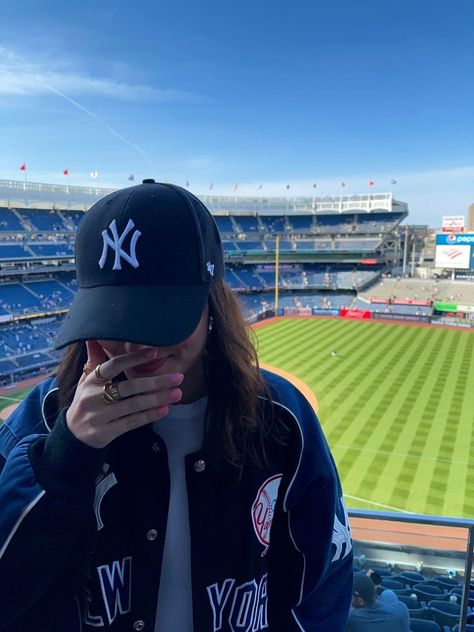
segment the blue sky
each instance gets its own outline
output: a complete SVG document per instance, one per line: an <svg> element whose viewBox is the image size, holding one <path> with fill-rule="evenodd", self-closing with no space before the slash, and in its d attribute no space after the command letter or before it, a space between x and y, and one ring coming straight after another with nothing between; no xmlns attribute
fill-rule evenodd
<svg viewBox="0 0 474 632"><path fill-rule="evenodd" d="M320 194L338 195L345 180L347 193L367 192L369 179L375 181L374 191L389 191L391 178L397 180L393 194L410 205L411 221L439 225L443 214L461 214L474 199L474 5L471 0L330 1L265 1L163 0L65 3L45 0L2 1L0 9L0 178L22 179L19 167L25 161L29 181L65 183L64 168L70 169L69 184L91 184L90 171L98 171L101 186L127 186L129 174L184 183L196 194L208 194L211 181L216 194L231 194L238 183L238 194L256 194L285 195L287 183L293 195L312 195L314 182Z"/></svg>

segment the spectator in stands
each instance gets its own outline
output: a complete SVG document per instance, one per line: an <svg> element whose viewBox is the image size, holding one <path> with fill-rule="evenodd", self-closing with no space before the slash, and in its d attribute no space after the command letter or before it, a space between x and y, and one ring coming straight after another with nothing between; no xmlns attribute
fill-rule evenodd
<svg viewBox="0 0 474 632"><path fill-rule="evenodd" d="M377 572L370 569L366 574L372 581L374 585L376 591L376 595L378 599L393 601L398 601L398 598L396 594L393 590L385 588L382 584L382 580L381 575Z"/></svg>
<svg viewBox="0 0 474 632"><path fill-rule="evenodd" d="M346 626L346 632L410 632L410 625L408 609L406 605L398 600L394 601L377 598L376 589L372 579L364 575L354 575L352 606L349 613L349 617Z"/></svg>
<svg viewBox="0 0 474 632"><path fill-rule="evenodd" d="M219 234L209 211L188 190L147 180L141 185L114 192L94 205L81 222L76 238L76 260L79 289L57 338L57 347L69 346L58 372L34 389L0 428L0 594L7 595L0 610L0 629L5 632L91 629L183 632L233 629L344 632L352 591L352 549L350 529L336 469L313 409L292 384L271 373L261 371L237 302L224 280L223 254Z"/></svg>

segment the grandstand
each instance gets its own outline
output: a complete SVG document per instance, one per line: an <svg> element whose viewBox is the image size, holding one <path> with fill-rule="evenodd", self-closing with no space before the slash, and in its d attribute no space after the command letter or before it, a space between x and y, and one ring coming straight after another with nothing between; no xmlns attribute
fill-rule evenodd
<svg viewBox="0 0 474 632"><path fill-rule="evenodd" d="M338 315L341 309L350 309L353 313L370 311L376 317L431 318L433 300L454 300L461 295L474 304L471 284L467 283L460 287L444 282L391 279L389 275L401 262L404 231L400 230L401 222L409 215L407 205L394 199L390 193L319 198L256 198L208 196L202 198L214 215L223 240L226 262L226 280L241 300L247 319L252 322L273 314L297 313L301 311L315 315ZM59 324L75 294L73 236L86 206L110 191L88 187L64 187L42 184L0 181L0 199L6 200L0 210L0 334L6 357L0 367L0 381L9 381L32 375L54 365L58 355L51 351L50 334ZM47 332L40 339L49 344L37 349L43 355L29 354L32 343L30 328ZM278 249L279 259L279 304L275 305L275 260ZM19 338L17 345L11 344L13 334Z"/></svg>

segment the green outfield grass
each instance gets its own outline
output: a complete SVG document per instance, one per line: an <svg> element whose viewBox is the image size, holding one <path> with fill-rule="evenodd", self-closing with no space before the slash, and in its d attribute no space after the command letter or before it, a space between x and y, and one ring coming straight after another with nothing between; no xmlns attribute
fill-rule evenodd
<svg viewBox="0 0 474 632"><path fill-rule="evenodd" d="M20 402L26 395L31 389L31 387L15 391L2 390L2 394L0 396L0 411L1 411L11 405Z"/></svg>
<svg viewBox="0 0 474 632"><path fill-rule="evenodd" d="M339 469L348 506L356 508L396 510L427 514L474 518L474 334L470 332L336 319L289 319L272 323L256 330L260 360L296 375L312 388L319 401L319 416Z"/></svg>

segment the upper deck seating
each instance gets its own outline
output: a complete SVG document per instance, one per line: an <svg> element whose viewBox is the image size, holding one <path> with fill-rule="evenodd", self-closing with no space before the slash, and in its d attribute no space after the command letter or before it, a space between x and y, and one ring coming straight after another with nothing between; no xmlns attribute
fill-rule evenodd
<svg viewBox="0 0 474 632"><path fill-rule="evenodd" d="M8 311L13 313L40 307L40 299L30 292L19 283L0 284L0 304Z"/></svg>
<svg viewBox="0 0 474 632"><path fill-rule="evenodd" d="M285 232L285 220L284 216L260 216L260 219L263 225L266 232L272 234Z"/></svg>
<svg viewBox="0 0 474 632"><path fill-rule="evenodd" d="M0 231L11 232L24 232L24 229L20 221L13 211L7 208L1 206L0 211Z"/></svg>
<svg viewBox="0 0 474 632"><path fill-rule="evenodd" d="M231 218L227 216L214 216L218 229L221 234L232 234L236 232L232 222Z"/></svg>
<svg viewBox="0 0 474 632"><path fill-rule="evenodd" d="M321 233L328 233L332 234L336 233L340 234L352 232L355 220L353 215L341 214L337 214L333 215L316 215L316 232Z"/></svg>
<svg viewBox="0 0 474 632"><path fill-rule="evenodd" d="M263 285L262 281L253 270L249 269L241 268L235 272L237 278L241 280L246 287L250 289L262 289Z"/></svg>
<svg viewBox="0 0 474 632"><path fill-rule="evenodd" d="M61 285L55 280L49 281L40 281L26 282L23 285L35 293L40 298L42 306L46 308L49 307L51 308L63 306L68 306L71 302L74 295L72 291Z"/></svg>
<svg viewBox="0 0 474 632"><path fill-rule="evenodd" d="M233 269L226 269L225 277L226 281L230 287L234 290L242 290L246 287L242 280L234 273Z"/></svg>
<svg viewBox="0 0 474 632"><path fill-rule="evenodd" d="M287 218L288 223L292 229L296 233L310 233L313 228L313 215L292 215Z"/></svg>
<svg viewBox="0 0 474 632"><path fill-rule="evenodd" d="M44 243L38 244L33 242L29 244L29 246L33 252L36 257L74 257L73 247L66 242L48 243Z"/></svg>
<svg viewBox="0 0 474 632"><path fill-rule="evenodd" d="M234 216L234 220L240 229L239 232L244 233L252 233L259 232L261 229L257 217L253 216L237 215L239 216Z"/></svg>
<svg viewBox="0 0 474 632"><path fill-rule="evenodd" d="M63 216L72 224L77 228L79 224L82 217L84 217L85 213L81 211L65 210L61 211Z"/></svg>
<svg viewBox="0 0 474 632"><path fill-rule="evenodd" d="M18 209L19 213L25 221L29 223L33 228L39 231L54 232L67 230L67 228L64 224L61 217L54 210L36 209L23 209Z"/></svg>
<svg viewBox="0 0 474 632"><path fill-rule="evenodd" d="M24 246L17 244L0 244L0 260L15 260L22 259L31 258L32 256L31 252L27 251Z"/></svg>
<svg viewBox="0 0 474 632"><path fill-rule="evenodd" d="M361 233L380 233L389 232L403 216L403 214L398 212L386 213L374 213L361 214L357 215L357 220L355 228L355 232Z"/></svg>

